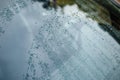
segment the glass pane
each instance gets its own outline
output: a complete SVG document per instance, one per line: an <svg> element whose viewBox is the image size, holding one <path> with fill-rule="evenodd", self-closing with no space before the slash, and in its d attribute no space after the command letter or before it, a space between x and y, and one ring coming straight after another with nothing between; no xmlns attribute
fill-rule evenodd
<svg viewBox="0 0 120 80"><path fill-rule="evenodd" d="M119 80L120 70L119 63L120 65L120 32L111 25L111 21L110 16L108 11L97 3L91 0L5 0L0 2L0 80Z"/></svg>

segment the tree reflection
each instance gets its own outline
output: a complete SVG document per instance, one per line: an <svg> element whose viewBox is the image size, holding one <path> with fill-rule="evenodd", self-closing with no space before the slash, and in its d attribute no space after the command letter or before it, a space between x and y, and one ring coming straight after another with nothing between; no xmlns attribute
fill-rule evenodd
<svg viewBox="0 0 120 80"><path fill-rule="evenodd" d="M71 5L76 4L76 1L74 0L32 0L35 2L43 2L44 4L43 3L43 8L47 9L51 9L52 8L57 9L57 5L58 6L62 8L67 5Z"/></svg>

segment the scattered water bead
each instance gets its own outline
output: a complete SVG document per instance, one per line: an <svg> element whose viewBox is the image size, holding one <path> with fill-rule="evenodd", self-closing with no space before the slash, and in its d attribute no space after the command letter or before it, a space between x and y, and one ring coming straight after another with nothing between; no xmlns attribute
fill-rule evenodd
<svg viewBox="0 0 120 80"><path fill-rule="evenodd" d="M1 19L0 17L1 21L6 22L6 21L10 21L14 15L14 13L8 8L4 8L4 9L0 11L0 15Z"/></svg>
<svg viewBox="0 0 120 80"><path fill-rule="evenodd" d="M16 4L18 4L20 8L23 8L27 6L27 5L26 1L22 0L16 0Z"/></svg>
<svg viewBox="0 0 120 80"><path fill-rule="evenodd" d="M5 32L1 26L0 29L0 36L5 33Z"/></svg>

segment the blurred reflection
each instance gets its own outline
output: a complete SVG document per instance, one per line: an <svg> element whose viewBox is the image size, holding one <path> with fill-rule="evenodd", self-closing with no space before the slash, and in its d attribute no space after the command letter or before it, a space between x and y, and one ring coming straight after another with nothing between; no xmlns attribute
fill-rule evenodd
<svg viewBox="0 0 120 80"><path fill-rule="evenodd" d="M59 10L57 8L61 7L59 8L61 8L63 13L64 13L64 10L65 6L71 5L70 6L74 5L74 4L78 6L79 10L84 12L88 14L87 16L93 19L94 20L95 20L99 23L103 23L107 24L105 23L111 24L111 22L108 11L103 8L97 4L96 3L96 2L89 0L91 1L81 0L32 0L35 2L42 2L43 4L43 8L47 9L48 10L54 8L55 10Z"/></svg>
<svg viewBox="0 0 120 80"><path fill-rule="evenodd" d="M43 7L44 8L48 9L50 6L50 0L32 0L36 2L36 1L39 2L44 2Z"/></svg>
<svg viewBox="0 0 120 80"><path fill-rule="evenodd" d="M76 1L74 0L32 0L35 2L43 2L44 4L43 3L43 8L49 9L52 8L57 9L57 6L60 6L62 8L66 5L72 5L76 3Z"/></svg>

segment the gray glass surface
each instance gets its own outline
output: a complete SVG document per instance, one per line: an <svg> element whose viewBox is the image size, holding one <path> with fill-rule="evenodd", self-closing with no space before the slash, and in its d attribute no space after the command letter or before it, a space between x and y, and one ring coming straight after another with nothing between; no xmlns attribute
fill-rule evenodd
<svg viewBox="0 0 120 80"><path fill-rule="evenodd" d="M36 2L32 2L29 0L12 0L12 3L8 3L9 0L1 1L0 6L0 42L0 80L120 80L120 66L119 68L120 62L120 47L119 43L115 40L113 36L112 36L99 25L98 21L92 19L88 17L88 14L79 9L77 4L67 5L62 8L58 6L57 11L53 8L49 9L46 9L42 7L44 3Z"/></svg>

